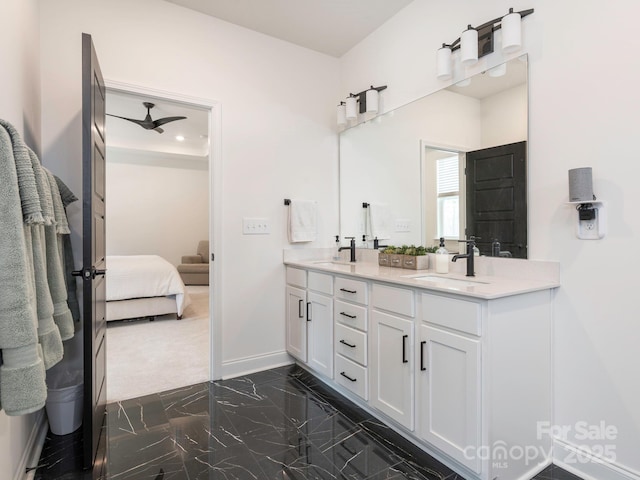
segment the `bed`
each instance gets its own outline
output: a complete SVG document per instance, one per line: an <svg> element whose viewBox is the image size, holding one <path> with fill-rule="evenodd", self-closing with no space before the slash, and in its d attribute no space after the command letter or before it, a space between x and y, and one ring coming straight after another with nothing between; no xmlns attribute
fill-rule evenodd
<svg viewBox="0 0 640 480"><path fill-rule="evenodd" d="M182 317L184 309L189 301L185 286L175 267L165 259L157 255L120 255L106 257L107 272L106 277L106 321L148 317L176 313L178 320Z"/></svg>

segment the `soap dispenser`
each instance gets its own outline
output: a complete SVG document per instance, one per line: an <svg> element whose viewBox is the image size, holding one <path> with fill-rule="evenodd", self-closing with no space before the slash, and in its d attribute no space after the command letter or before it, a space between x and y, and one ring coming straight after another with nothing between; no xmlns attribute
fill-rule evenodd
<svg viewBox="0 0 640 480"><path fill-rule="evenodd" d="M335 261L339 261L340 259L340 249L339 251L340 246L340 242L339 235L336 235L335 238L335 245L333 255L333 260Z"/></svg>
<svg viewBox="0 0 640 480"><path fill-rule="evenodd" d="M444 274L448 273L449 267L449 254L445 247L444 237L440 237L440 244L439 248L435 251L435 267L436 273L440 273Z"/></svg>

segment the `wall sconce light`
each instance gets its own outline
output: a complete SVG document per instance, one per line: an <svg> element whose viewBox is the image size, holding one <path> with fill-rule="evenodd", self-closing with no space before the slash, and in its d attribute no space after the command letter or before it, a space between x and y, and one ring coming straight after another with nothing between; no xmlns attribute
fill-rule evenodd
<svg viewBox="0 0 640 480"><path fill-rule="evenodd" d="M350 93L345 102L341 102L337 107L337 122L339 126L345 125L348 121L357 119L358 113L377 113L379 108L379 92L387 88L386 84L385 86L376 87L372 86L368 89L356 94Z"/></svg>
<svg viewBox="0 0 640 480"><path fill-rule="evenodd" d="M531 9L515 12L511 7L508 14L503 17L496 18L477 27L468 26L458 39L450 44L443 43L441 48L437 52L437 78L441 80L449 80L452 76L452 53L457 50L461 50L460 61L465 66L470 66L476 63L478 59L494 51L494 32L502 28L502 50L506 53L514 52L521 48L522 43L521 32L521 20L535 11Z"/></svg>

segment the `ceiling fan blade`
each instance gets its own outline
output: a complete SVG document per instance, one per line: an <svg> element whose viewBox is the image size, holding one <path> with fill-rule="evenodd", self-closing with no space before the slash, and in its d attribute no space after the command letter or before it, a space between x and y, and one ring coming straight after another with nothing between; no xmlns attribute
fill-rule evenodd
<svg viewBox="0 0 640 480"><path fill-rule="evenodd" d="M164 132L164 130L162 128L158 127L154 128L153 130L159 133L160 134Z"/></svg>
<svg viewBox="0 0 640 480"><path fill-rule="evenodd" d="M138 124L139 125L144 127L142 128L153 128L153 126L149 127L145 126L148 124L145 120L140 120L124 117L110 114L106 114L106 115L122 119Z"/></svg>
<svg viewBox="0 0 640 480"><path fill-rule="evenodd" d="M188 117L182 116L175 116L173 117L167 117L155 120L153 123L154 127L158 127L167 123L179 120L185 119Z"/></svg>

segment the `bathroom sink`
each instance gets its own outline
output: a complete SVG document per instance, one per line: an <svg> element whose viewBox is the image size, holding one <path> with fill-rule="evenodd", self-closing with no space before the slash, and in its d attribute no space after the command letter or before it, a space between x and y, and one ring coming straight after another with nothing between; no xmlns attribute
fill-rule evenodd
<svg viewBox="0 0 640 480"><path fill-rule="evenodd" d="M489 283L475 280L460 279L456 278L441 276L430 274L425 275L410 275L405 277L417 280L435 283L445 286L452 287L472 287Z"/></svg>
<svg viewBox="0 0 640 480"><path fill-rule="evenodd" d="M324 261L319 261L317 262L313 262L314 265L324 267L328 267L337 269L341 271L351 271L351 267L355 265L353 264L340 262Z"/></svg>

